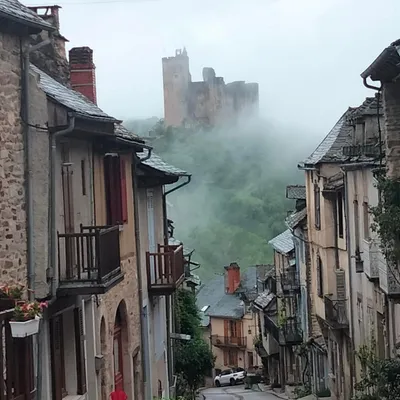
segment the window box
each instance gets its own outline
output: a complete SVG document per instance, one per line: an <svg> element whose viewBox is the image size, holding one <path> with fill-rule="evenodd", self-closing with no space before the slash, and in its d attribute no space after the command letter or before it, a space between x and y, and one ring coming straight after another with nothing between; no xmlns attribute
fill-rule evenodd
<svg viewBox="0 0 400 400"><path fill-rule="evenodd" d="M37 334L39 331L39 327L40 319L42 318L36 317L35 318L30 320L21 322L19 321L10 321L10 325L11 329L12 337L17 338L23 338Z"/></svg>

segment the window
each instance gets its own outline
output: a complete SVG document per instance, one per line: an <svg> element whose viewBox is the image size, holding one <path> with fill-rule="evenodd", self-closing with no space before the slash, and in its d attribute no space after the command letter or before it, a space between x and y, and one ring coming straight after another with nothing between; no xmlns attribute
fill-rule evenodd
<svg viewBox="0 0 400 400"><path fill-rule="evenodd" d="M355 229L355 239L356 249L359 249L360 245L360 235L359 212L359 208L358 201L354 199L353 204L354 223Z"/></svg>
<svg viewBox="0 0 400 400"><path fill-rule="evenodd" d="M122 224L127 222L127 193L126 170L126 165L125 161L117 155L113 154L111 155L107 155L104 159L105 188L106 194L107 224L110 225Z"/></svg>
<svg viewBox="0 0 400 400"><path fill-rule="evenodd" d="M64 349L64 342L63 319L61 314L51 319L50 329L51 341L51 350L52 372L52 377L53 399L56 400L60 400L67 395L66 386L65 370Z"/></svg>
<svg viewBox="0 0 400 400"><path fill-rule="evenodd" d="M237 350L233 349L227 349L229 350L224 350L224 365L232 366L233 367L237 366L238 360L238 355Z"/></svg>
<svg viewBox="0 0 400 400"><path fill-rule="evenodd" d="M250 368L254 366L254 361L253 354L252 352L248 352L248 367Z"/></svg>
<svg viewBox="0 0 400 400"><path fill-rule="evenodd" d="M86 393L86 378L85 355L85 350L84 337L85 339L84 331L83 312L82 308L75 308L74 311L75 338L76 361L77 377L77 394L82 395Z"/></svg>
<svg viewBox="0 0 400 400"><path fill-rule="evenodd" d="M319 297L322 297L323 295L323 268L322 261L320 257L321 256L317 256L317 293Z"/></svg>
<svg viewBox="0 0 400 400"><path fill-rule="evenodd" d="M337 205L338 215L337 213L338 221L338 234L340 238L343 238L344 236L344 222L343 203L343 194L340 190L337 194Z"/></svg>
<svg viewBox="0 0 400 400"><path fill-rule="evenodd" d="M81 175L82 191L82 195L85 196L87 194L86 189L86 175L85 160L81 160Z"/></svg>
<svg viewBox="0 0 400 400"><path fill-rule="evenodd" d="M315 216L315 225L316 229L320 229L321 227L321 219L320 200L320 189L318 185L316 183L314 186L314 196Z"/></svg>
<svg viewBox="0 0 400 400"><path fill-rule="evenodd" d="M367 202L363 202L363 212L364 238L365 240L369 240L370 238L370 232L369 213L369 207Z"/></svg>

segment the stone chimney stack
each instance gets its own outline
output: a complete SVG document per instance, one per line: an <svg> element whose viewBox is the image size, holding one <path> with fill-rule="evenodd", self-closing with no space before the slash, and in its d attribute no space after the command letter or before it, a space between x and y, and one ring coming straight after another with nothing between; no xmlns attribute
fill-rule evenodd
<svg viewBox="0 0 400 400"><path fill-rule="evenodd" d="M225 268L226 272L225 273L225 283L226 293L231 294L232 294L236 291L240 284L240 268L236 262L234 262L227 266Z"/></svg>
<svg viewBox="0 0 400 400"><path fill-rule="evenodd" d="M94 103L97 104L96 87L95 66L93 62L93 50L88 47L75 47L69 51L70 79L72 88L85 96Z"/></svg>

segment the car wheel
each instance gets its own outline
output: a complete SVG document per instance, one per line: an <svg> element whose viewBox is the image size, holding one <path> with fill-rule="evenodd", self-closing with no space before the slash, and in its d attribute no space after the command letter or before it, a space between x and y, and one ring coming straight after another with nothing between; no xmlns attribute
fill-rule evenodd
<svg viewBox="0 0 400 400"><path fill-rule="evenodd" d="M219 380L218 379L215 383L216 387L220 387L221 385Z"/></svg>
<svg viewBox="0 0 400 400"><path fill-rule="evenodd" d="M236 382L235 379L231 378L230 381L230 385L233 386L237 383Z"/></svg>

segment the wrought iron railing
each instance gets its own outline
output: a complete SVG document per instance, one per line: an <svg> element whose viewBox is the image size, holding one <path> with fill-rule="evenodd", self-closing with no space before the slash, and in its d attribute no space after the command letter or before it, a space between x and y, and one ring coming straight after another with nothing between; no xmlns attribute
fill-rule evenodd
<svg viewBox="0 0 400 400"><path fill-rule="evenodd" d="M223 336L217 335L212 335L211 338L212 345L216 346L239 347L246 347L247 343L247 338L245 337Z"/></svg>
<svg viewBox="0 0 400 400"><path fill-rule="evenodd" d="M335 300L326 296L324 297L325 309L325 320L331 327L339 329L348 327L349 323L347 309L347 300Z"/></svg>

